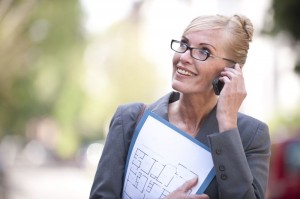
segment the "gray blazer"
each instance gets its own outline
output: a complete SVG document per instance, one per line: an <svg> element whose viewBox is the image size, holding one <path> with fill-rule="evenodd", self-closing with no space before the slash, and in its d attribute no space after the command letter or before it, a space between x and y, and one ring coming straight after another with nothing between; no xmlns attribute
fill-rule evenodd
<svg viewBox="0 0 300 199"><path fill-rule="evenodd" d="M270 140L268 128L266 124L249 116L239 113L238 116L238 128L223 133L219 133L218 124L216 117L216 108L214 108L209 115L195 138L210 147L214 164L216 175L205 191L205 193L209 195L210 199L244 199L265 198L269 170L270 148ZM132 103L119 106L111 121L109 132L102 155L99 162L90 194L90 199L113 199L122 198L122 191L124 176L124 170L126 162L127 154L138 116L143 107L143 103ZM148 106L148 109L167 120L168 120L168 104L178 100L179 93L171 92L152 104Z"/></svg>

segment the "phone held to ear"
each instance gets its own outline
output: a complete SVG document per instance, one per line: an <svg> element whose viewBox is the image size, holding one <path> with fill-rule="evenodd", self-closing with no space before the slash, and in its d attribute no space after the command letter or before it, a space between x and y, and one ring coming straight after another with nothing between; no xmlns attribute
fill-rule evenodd
<svg viewBox="0 0 300 199"><path fill-rule="evenodd" d="M223 83L220 79L219 81L219 78L215 78L212 83L213 87L213 89L216 95L220 95L220 93L222 89L224 86L224 81Z"/></svg>
<svg viewBox="0 0 300 199"><path fill-rule="evenodd" d="M218 79L220 78L218 77L216 78L212 81L212 83L213 89L216 95L220 95L221 91L223 88L225 83ZM229 68L233 68L236 66L234 65Z"/></svg>

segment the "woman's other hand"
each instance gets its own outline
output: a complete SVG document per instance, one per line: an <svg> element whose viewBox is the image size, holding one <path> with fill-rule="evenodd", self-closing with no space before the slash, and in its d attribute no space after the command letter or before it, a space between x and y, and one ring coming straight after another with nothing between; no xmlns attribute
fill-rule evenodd
<svg viewBox="0 0 300 199"><path fill-rule="evenodd" d="M165 199L209 199L209 196L205 194L198 195L190 194L189 193L192 188L193 187L197 184L198 178L193 178L193 179L186 181L183 185L179 187L174 191L169 194Z"/></svg>

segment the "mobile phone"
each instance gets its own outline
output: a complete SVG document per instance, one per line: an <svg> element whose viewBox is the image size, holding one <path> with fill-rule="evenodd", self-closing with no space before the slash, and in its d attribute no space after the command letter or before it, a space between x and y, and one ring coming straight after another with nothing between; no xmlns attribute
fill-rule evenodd
<svg viewBox="0 0 300 199"><path fill-rule="evenodd" d="M224 86L224 82L218 79L220 78L218 77L216 78L212 81L213 89L216 95L220 95L221 91L222 90ZM229 68L234 68L235 65L234 65Z"/></svg>
<svg viewBox="0 0 300 199"><path fill-rule="evenodd" d="M213 89L216 95L220 95L220 93L222 89L224 86L224 81L223 83L220 79L219 81L219 77L216 78L212 81Z"/></svg>

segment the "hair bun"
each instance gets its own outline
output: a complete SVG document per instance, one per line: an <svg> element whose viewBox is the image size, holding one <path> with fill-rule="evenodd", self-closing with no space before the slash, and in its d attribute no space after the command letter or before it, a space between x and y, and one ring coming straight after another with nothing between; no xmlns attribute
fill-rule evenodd
<svg viewBox="0 0 300 199"><path fill-rule="evenodd" d="M234 15L234 16L240 24L244 30L248 37L248 40L251 41L252 41L253 33L253 25L249 18L245 17L247 16L241 15L237 15L238 14Z"/></svg>

